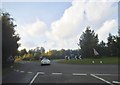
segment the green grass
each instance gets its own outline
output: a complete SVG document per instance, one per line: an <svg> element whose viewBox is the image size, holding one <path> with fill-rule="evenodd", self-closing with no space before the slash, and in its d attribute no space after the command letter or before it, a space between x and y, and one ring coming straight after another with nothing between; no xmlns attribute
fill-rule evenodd
<svg viewBox="0 0 120 85"><path fill-rule="evenodd" d="M87 59L77 60L73 59L69 60L62 60L58 61L59 63L70 64L120 64L120 62L118 62L118 57L104 57L102 58L96 59L92 59L88 58L90 59L85 58ZM94 61L94 63L91 62ZM99 62L102 61L102 63Z"/></svg>

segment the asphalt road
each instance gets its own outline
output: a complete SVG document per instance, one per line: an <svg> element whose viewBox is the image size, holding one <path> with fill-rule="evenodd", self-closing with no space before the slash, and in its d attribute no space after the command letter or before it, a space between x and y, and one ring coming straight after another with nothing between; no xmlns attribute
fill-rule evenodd
<svg viewBox="0 0 120 85"><path fill-rule="evenodd" d="M120 85L120 81L118 81L118 65L86 65L77 65L67 64L63 64L57 63L55 60L51 62L51 65L46 66L42 66L41 67L40 62L20 62L21 66L16 68L15 67L11 67L11 71L1 77L3 78L2 81L4 83L27 83L29 85L33 85L35 83L87 83L98 83L110 85Z"/></svg>

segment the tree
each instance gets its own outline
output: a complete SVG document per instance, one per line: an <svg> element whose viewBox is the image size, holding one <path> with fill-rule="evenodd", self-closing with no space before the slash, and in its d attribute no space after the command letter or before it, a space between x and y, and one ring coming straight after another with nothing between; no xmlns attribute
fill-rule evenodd
<svg viewBox="0 0 120 85"><path fill-rule="evenodd" d="M116 56L117 54L117 46L116 37L110 34L109 33L108 42L107 41L108 48L109 56Z"/></svg>
<svg viewBox="0 0 120 85"><path fill-rule="evenodd" d="M31 49L27 52L30 54L34 54L34 50L32 49Z"/></svg>
<svg viewBox="0 0 120 85"><path fill-rule="evenodd" d="M120 56L120 36L117 36L117 56Z"/></svg>
<svg viewBox="0 0 120 85"><path fill-rule="evenodd" d="M54 59L59 57L59 52L56 50L50 50L46 53L47 55L50 59Z"/></svg>
<svg viewBox="0 0 120 85"><path fill-rule="evenodd" d="M13 20L13 18L11 18L9 13L3 13L1 14L2 18L2 63L3 67L5 67L9 65L11 65L12 62L13 64L14 61L11 62L11 60L9 60L9 57L12 56L14 58L17 53L17 50L20 45L21 44L17 43L20 39L19 35L17 34L15 34L15 29L16 25L14 25Z"/></svg>
<svg viewBox="0 0 120 85"><path fill-rule="evenodd" d="M45 51L44 47L42 47L40 48L41 54L44 53L45 53Z"/></svg>
<svg viewBox="0 0 120 85"><path fill-rule="evenodd" d="M21 57L22 56L25 54L28 54L25 48L23 49L19 52Z"/></svg>
<svg viewBox="0 0 120 85"><path fill-rule="evenodd" d="M117 45L117 56L120 56L120 26L118 30L118 35L116 39Z"/></svg>
<svg viewBox="0 0 120 85"><path fill-rule="evenodd" d="M103 41L100 42L100 47L105 47L105 42Z"/></svg>
<svg viewBox="0 0 120 85"><path fill-rule="evenodd" d="M78 45L80 46L82 55L84 57L92 57L94 55L93 52L93 48L96 48L98 45L98 40L99 42L98 37L98 35L95 35L94 30L90 30L90 29L89 25L86 29L85 33L84 31L83 33L80 37L79 40L79 44Z"/></svg>
<svg viewBox="0 0 120 85"><path fill-rule="evenodd" d="M105 42L103 41L101 41L98 47L98 49L100 56L107 56L108 54L108 47L107 47Z"/></svg>
<svg viewBox="0 0 120 85"><path fill-rule="evenodd" d="M59 52L60 57L64 57L65 55L65 49L61 49Z"/></svg>
<svg viewBox="0 0 120 85"><path fill-rule="evenodd" d="M120 27L119 25L118 31L118 35L120 38Z"/></svg>

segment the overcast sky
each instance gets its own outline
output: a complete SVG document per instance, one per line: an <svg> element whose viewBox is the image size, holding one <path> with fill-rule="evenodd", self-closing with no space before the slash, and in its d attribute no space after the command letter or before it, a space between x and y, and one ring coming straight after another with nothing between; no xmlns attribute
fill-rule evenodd
<svg viewBox="0 0 120 85"><path fill-rule="evenodd" d="M90 26L92 30L95 30L95 33L98 34L99 41L104 40L106 43L109 32L110 33L114 35L117 35L118 29L118 3L110 0L91 0L80 0L80 2L74 0L71 2L6 2L2 3L2 7L3 11L9 12L11 15L15 20L15 22L17 25L16 32L20 35L21 39L19 42L20 44L21 42L21 47L19 47L19 50L25 48L28 50L34 48L38 46L39 47L43 46L46 50L59 49L75 49L79 48L77 45L78 41L79 43L79 38L87 26Z"/></svg>

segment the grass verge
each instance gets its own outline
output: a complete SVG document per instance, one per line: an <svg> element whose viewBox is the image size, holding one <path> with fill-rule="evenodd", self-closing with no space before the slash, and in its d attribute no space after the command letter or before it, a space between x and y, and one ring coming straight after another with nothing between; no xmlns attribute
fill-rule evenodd
<svg viewBox="0 0 120 85"><path fill-rule="evenodd" d="M117 61L120 59L120 57L118 60L118 57L101 57L103 58L95 59L86 59L88 58L79 60L72 59L70 60L62 60L58 61L59 63L68 64L120 64L120 62Z"/></svg>

